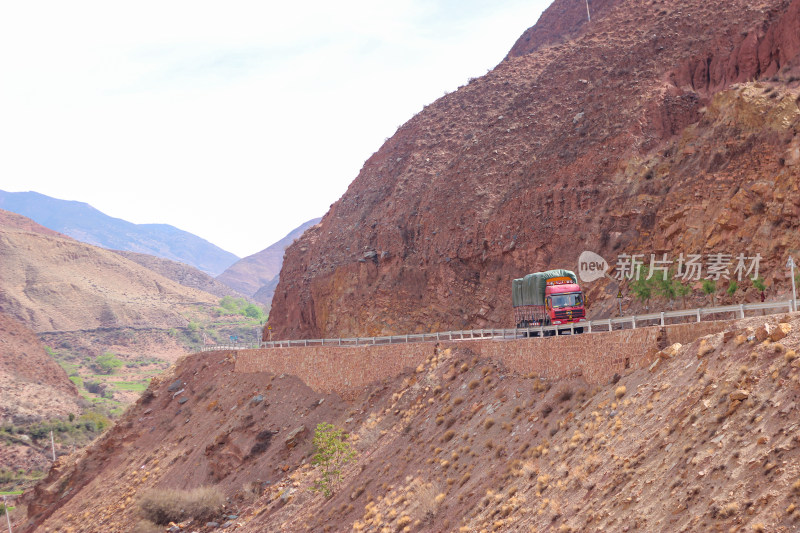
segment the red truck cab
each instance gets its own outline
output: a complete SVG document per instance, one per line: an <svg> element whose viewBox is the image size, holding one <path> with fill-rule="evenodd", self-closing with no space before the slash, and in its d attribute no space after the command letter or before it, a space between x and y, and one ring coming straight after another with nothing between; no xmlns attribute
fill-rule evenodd
<svg viewBox="0 0 800 533"><path fill-rule="evenodd" d="M584 296L579 285L571 279L566 277L548 279L545 292L546 302L546 312L550 319L550 323L554 325L558 325L578 323L585 320Z"/></svg>

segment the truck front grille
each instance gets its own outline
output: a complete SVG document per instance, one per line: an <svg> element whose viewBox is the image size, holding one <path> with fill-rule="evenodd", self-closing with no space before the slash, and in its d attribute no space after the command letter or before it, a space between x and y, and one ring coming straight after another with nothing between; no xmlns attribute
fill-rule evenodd
<svg viewBox="0 0 800 533"><path fill-rule="evenodd" d="M570 319L585 318L585 309L564 310L560 310L556 309L554 314L556 319Z"/></svg>

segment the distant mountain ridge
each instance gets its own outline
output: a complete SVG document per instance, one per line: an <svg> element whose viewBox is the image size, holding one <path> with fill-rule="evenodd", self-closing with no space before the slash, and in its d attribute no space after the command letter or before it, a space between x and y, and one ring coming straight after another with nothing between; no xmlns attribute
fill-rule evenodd
<svg viewBox="0 0 800 533"><path fill-rule="evenodd" d="M147 254L187 264L212 276L217 276L240 258L197 236L167 224L136 224L109 216L83 202L60 200L35 192L12 192L0 191L0 208L25 216L46 227L85 243L109 249Z"/></svg>
<svg viewBox="0 0 800 533"><path fill-rule="evenodd" d="M314 226L320 222L322 218L315 218L304 223L290 232L285 237L261 251L242 259L231 266L218 276L217 280L254 299L259 303L270 306L283 261L284 251L309 228Z"/></svg>

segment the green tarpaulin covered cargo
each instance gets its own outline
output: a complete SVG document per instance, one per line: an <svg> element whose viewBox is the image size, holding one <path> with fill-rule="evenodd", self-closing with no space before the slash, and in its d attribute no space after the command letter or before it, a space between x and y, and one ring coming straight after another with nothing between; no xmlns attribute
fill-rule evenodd
<svg viewBox="0 0 800 533"><path fill-rule="evenodd" d="M513 307L517 307L527 305L545 305L545 298L546 280L553 278L563 277L567 277L571 279L577 284L577 278L573 271L562 269L556 269L547 271L528 274L523 278L512 280L512 303Z"/></svg>

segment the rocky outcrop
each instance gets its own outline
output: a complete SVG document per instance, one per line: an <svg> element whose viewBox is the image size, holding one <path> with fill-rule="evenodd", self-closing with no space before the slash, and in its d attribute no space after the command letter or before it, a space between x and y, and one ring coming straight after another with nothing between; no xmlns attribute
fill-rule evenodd
<svg viewBox="0 0 800 533"><path fill-rule="evenodd" d="M670 73L669 79L677 87L707 95L722 90L732 83L745 82L777 75L783 68L800 66L798 55L800 51L800 3L784 1L775 3L764 10L769 10L770 19L778 19L773 23L765 23L751 27L743 26L743 32L721 36L713 49L705 51L685 60L677 69Z"/></svg>
<svg viewBox="0 0 800 533"><path fill-rule="evenodd" d="M798 126L791 110L798 92L795 39L799 1L770 0L758 3L687 0L670 3L629 0L595 3L591 24L579 21L584 2L556 2L497 68L428 106L400 128L367 162L342 198L334 204L320 223L287 249L270 319L274 338L348 336L510 326L510 280L528 272L557 267L574 268L581 250L594 250L612 261L620 252L735 252L742 234L754 254L769 230L768 265L778 265L796 233L796 219L779 215L793 212L797 166L793 166ZM698 78L692 58L716 57L715 72L745 64L742 51L753 39L767 50L753 72L770 78L732 88L727 85L739 77L711 76L705 84L683 80ZM588 288L592 313L605 313L617 290L602 282ZM786 281L769 271L774 288Z"/></svg>

